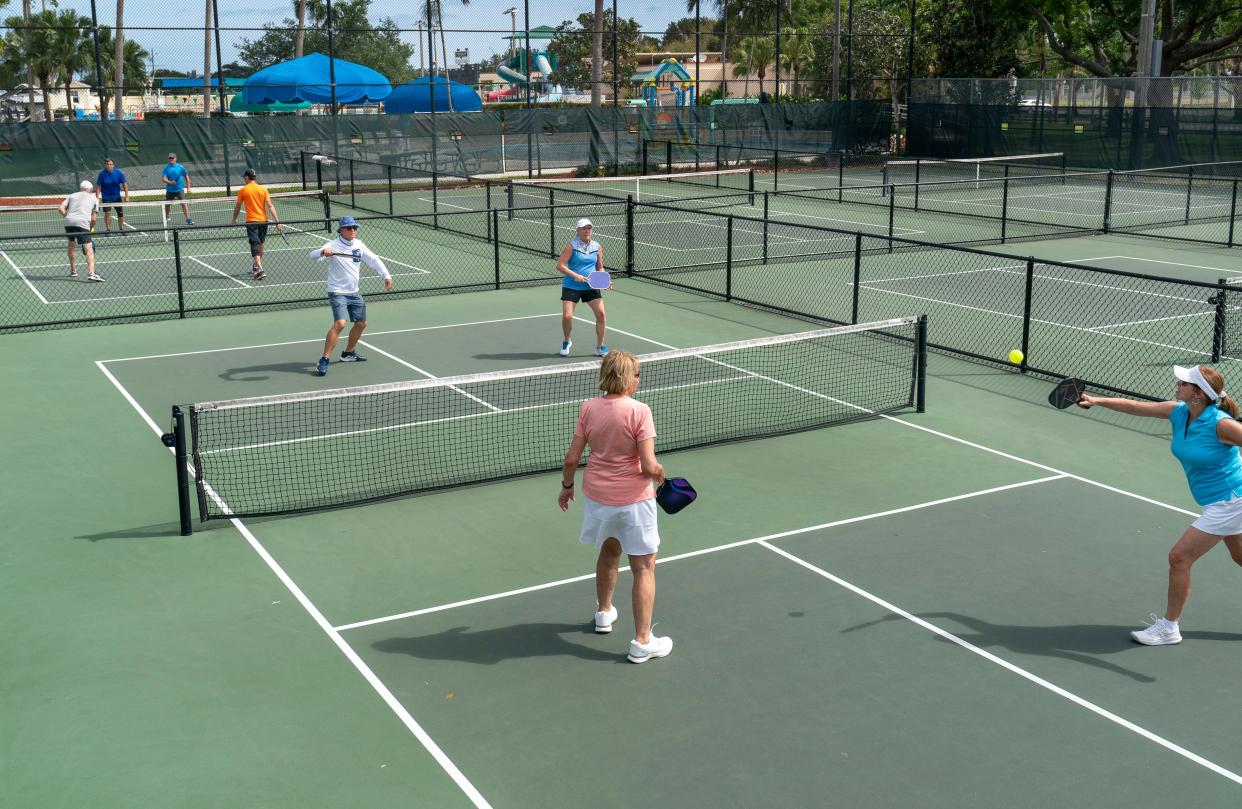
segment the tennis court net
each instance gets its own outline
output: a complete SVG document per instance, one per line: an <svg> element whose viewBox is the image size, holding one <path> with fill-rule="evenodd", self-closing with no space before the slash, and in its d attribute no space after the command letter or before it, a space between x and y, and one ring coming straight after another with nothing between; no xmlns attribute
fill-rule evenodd
<svg viewBox="0 0 1242 809"><path fill-rule="evenodd" d="M187 407L189 425L178 432L196 471L201 519L293 513L556 470L562 464L581 402L597 394L598 360L573 364L328 391L194 404ZM642 355L642 384L635 398L650 404L655 416L659 452L808 430L922 405L922 382L925 365L925 321L916 317ZM188 524L188 483L183 479L183 527ZM174 408L174 420L184 420L183 408Z"/></svg>
<svg viewBox="0 0 1242 809"><path fill-rule="evenodd" d="M958 180L980 180L1008 177L1029 176L1062 175L1066 173L1066 155L1061 152L995 157L948 159L899 159L886 161L883 171L883 182L885 186L913 183Z"/></svg>
<svg viewBox="0 0 1242 809"><path fill-rule="evenodd" d="M191 198L185 200L132 202L112 204L112 227L118 228L110 235L106 228L102 202L98 215L94 237L113 235L167 241L172 241L171 229L230 224L237 197L215 197ZM19 246L33 247L38 245L23 237L63 233L64 220L57 205L0 206L0 243L10 239ZM272 204L283 221L302 221L328 218L327 197L321 190L271 194ZM124 211L124 231L120 229L117 207ZM188 226L182 205L186 206L193 224ZM58 236L56 240L63 245L64 239ZM244 211L238 219L244 219Z"/></svg>

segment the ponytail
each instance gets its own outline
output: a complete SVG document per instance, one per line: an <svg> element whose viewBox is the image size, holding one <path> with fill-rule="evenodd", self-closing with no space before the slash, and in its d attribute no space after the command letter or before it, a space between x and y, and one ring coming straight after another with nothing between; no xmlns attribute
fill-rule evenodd
<svg viewBox="0 0 1242 809"><path fill-rule="evenodd" d="M1237 420L1240 414L1238 405L1234 402L1232 398L1226 395L1219 398L1216 403L1219 408L1228 412L1231 417Z"/></svg>
<svg viewBox="0 0 1242 809"><path fill-rule="evenodd" d="M1198 367L1205 381L1216 391L1224 391L1225 384L1222 375L1214 368L1204 365ZM1233 419L1239 419L1239 408L1232 398L1226 395L1221 395L1216 401L1217 406L1228 413Z"/></svg>

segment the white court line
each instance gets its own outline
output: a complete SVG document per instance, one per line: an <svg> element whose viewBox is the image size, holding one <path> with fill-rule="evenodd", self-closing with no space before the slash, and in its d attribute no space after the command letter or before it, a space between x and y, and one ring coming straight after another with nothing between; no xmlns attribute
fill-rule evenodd
<svg viewBox="0 0 1242 809"><path fill-rule="evenodd" d="M0 254L16 273L43 304L47 305L49 302L40 292L37 288L25 275L15 262L13 262L6 252L0 250Z"/></svg>
<svg viewBox="0 0 1242 809"><path fill-rule="evenodd" d="M398 363L419 373L428 378L436 379L439 377L394 355L360 339L358 343ZM484 406L495 412L502 412L500 408L453 385L448 385L450 389L475 402Z"/></svg>
<svg viewBox="0 0 1242 809"><path fill-rule="evenodd" d="M200 350L153 355L135 356L102 360L106 363L178 357L220 352L245 350L312 343L323 343L323 337L308 339ZM371 337L395 334L469 326L484 325L539 318L561 317L560 313L542 313L540 314L485 320L380 331L366 332Z"/></svg>
<svg viewBox="0 0 1242 809"><path fill-rule="evenodd" d="M1139 257L1119 255L1111 255L1080 259L1075 259L1072 263L1080 263L1093 262L1114 259L1121 259L1129 261L1134 261L1164 264L1172 266L1210 270L1224 273L1239 272L1239 268L1228 268L1212 267L1201 265L1189 264L1182 262L1152 259Z"/></svg>
<svg viewBox="0 0 1242 809"><path fill-rule="evenodd" d="M923 509L948 503L1057 480L1065 479L1065 475L1059 474L947 497L874 513L799 528L656 559L657 566L677 561L781 538L825 530L840 526ZM565 585L595 579L594 572L574 577L416 610L359 621L334 627L338 632L440 612L460 607L497 600ZM629 570L627 565L619 568L622 572Z"/></svg>
<svg viewBox="0 0 1242 809"><path fill-rule="evenodd" d="M1136 321L1123 322L1092 327L1088 327L1086 331L1098 331L1109 329L1120 328L1173 320L1203 317L1215 317L1215 311L1206 311L1204 312L1154 318Z"/></svg>
<svg viewBox="0 0 1242 809"><path fill-rule="evenodd" d="M195 256L189 255L188 259L197 263L215 273L216 273L241 286L249 289L254 287L233 277L227 273L206 263Z"/></svg>
<svg viewBox="0 0 1242 809"><path fill-rule="evenodd" d="M240 519L230 518L231 523L320 628L431 755L478 809L490 809L489 803L365 662L330 624L324 615L272 556ZM162 435L162 430L104 365L104 361L97 361L96 365L140 416L157 435ZM212 494L213 499L227 512L227 506Z"/></svg>
<svg viewBox="0 0 1242 809"><path fill-rule="evenodd" d="M761 540L758 544L786 559L872 602L888 612L906 619L928 631L1057 695L1164 748L1238 784L1242 784L1242 776L1235 773L1095 704L953 634L789 552Z"/></svg>

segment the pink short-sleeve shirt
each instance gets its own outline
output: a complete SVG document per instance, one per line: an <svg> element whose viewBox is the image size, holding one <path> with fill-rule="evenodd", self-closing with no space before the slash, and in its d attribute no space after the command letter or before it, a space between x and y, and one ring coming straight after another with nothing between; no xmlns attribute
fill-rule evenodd
<svg viewBox="0 0 1242 809"><path fill-rule="evenodd" d="M627 396L607 397L602 396L584 401L573 433L586 439L590 452L589 460L583 481L583 494L599 503L617 506L633 504L654 497L654 490L650 479L642 474L638 443L656 436L652 413L647 405Z"/></svg>

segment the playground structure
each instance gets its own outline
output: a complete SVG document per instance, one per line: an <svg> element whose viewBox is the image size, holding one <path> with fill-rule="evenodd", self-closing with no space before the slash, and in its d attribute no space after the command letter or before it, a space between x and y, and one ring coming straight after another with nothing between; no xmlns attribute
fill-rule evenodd
<svg viewBox="0 0 1242 809"><path fill-rule="evenodd" d="M539 87L536 97L532 99L535 103L546 103L562 100L563 88L549 83L558 66L556 56L545 49L547 45L539 46L535 43L549 43L556 35L555 29L547 25L530 29L529 34L524 33L510 36L512 57L496 68L497 75L511 84L509 88L489 91L485 97L488 102L517 100L525 95L521 91L527 83L527 74L531 74L532 91ZM529 41L530 49L525 48Z"/></svg>
<svg viewBox="0 0 1242 809"><path fill-rule="evenodd" d="M631 82L640 86L642 99L647 107L669 106L661 101L672 99L674 107L695 106L697 89L694 79L676 58L668 57L650 69L634 73L631 77Z"/></svg>

